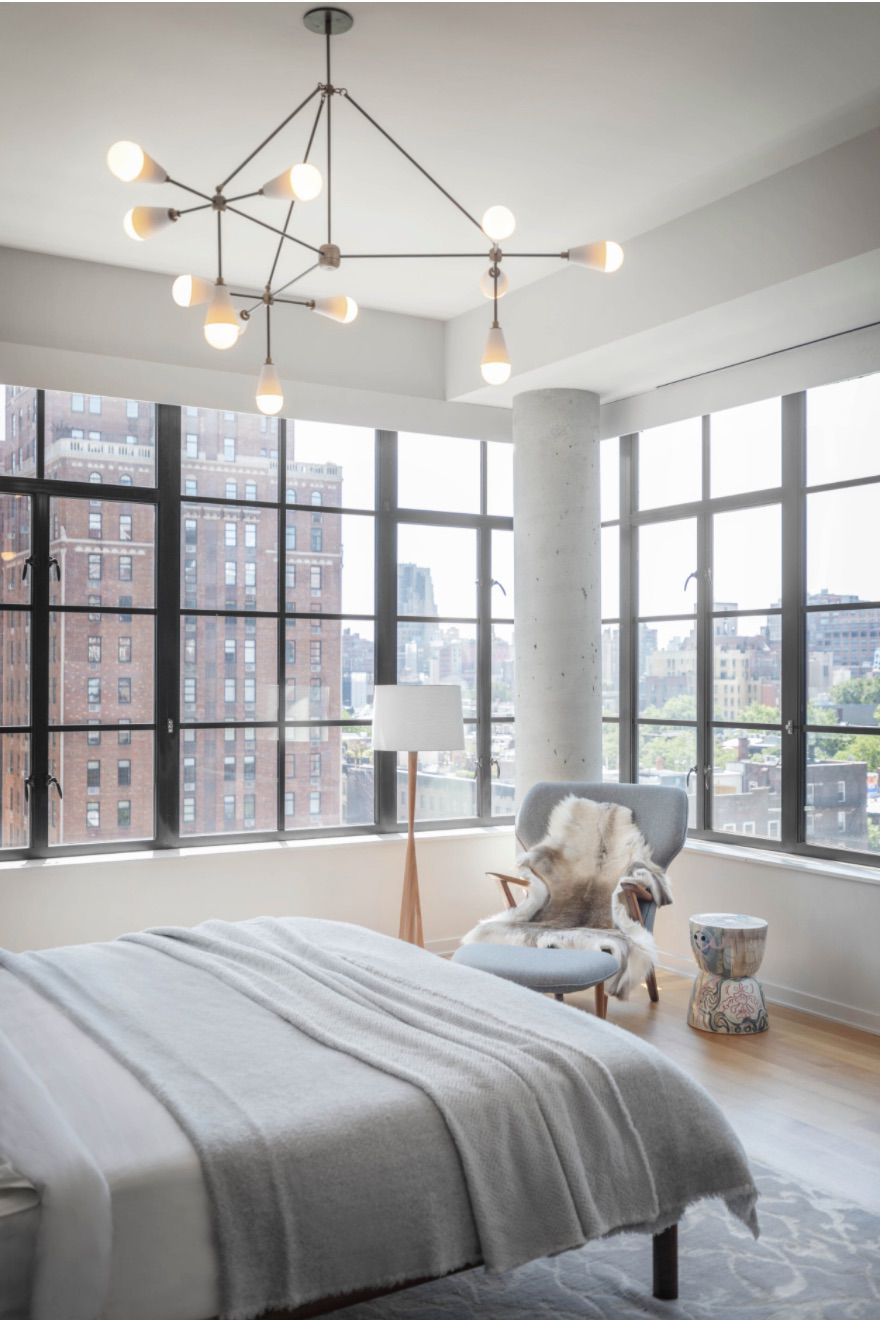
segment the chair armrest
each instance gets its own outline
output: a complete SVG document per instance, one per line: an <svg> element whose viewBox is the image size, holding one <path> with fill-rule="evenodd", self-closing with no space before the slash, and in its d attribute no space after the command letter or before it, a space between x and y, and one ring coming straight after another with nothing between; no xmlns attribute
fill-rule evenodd
<svg viewBox="0 0 880 1320"><path fill-rule="evenodd" d="M654 896L648 888L633 880L626 880L621 883L621 888L624 893L633 893L637 899L647 902L655 902Z"/></svg>
<svg viewBox="0 0 880 1320"><path fill-rule="evenodd" d="M502 890L505 899L509 908L513 908L517 906L516 900L508 887L512 884L525 888L529 888L529 881L521 877L495 872L488 872L486 874L498 880Z"/></svg>

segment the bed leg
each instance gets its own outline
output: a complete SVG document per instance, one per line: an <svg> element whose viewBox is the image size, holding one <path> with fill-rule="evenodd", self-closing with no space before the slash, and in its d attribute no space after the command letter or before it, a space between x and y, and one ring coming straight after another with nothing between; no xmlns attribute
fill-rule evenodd
<svg viewBox="0 0 880 1320"><path fill-rule="evenodd" d="M677 1223L653 1237L653 1297L662 1300L676 1300L678 1296L678 1254Z"/></svg>

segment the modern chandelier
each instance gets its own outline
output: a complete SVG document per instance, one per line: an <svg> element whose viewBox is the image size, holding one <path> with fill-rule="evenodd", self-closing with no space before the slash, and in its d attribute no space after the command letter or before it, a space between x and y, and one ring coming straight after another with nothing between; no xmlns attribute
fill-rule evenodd
<svg viewBox="0 0 880 1320"><path fill-rule="evenodd" d="M218 351L234 347L256 310L265 309L266 355L257 386L256 405L263 414L276 415L284 405L283 391L271 354L271 313L278 304L298 306L347 325L359 314L355 300L341 293L307 299L281 295L316 269L337 272L344 261L462 258L489 261L478 286L492 304L492 318L481 363L481 375L488 385L503 385L511 375L511 364L499 318L499 302L511 285L501 262L513 258L557 258L604 274L618 270L624 260L621 246L610 240L600 240L557 252L506 252L499 246L515 233L515 217L506 206L492 205L479 221L361 106L347 88L334 85L331 79L331 38L352 29L354 18L342 8L323 6L311 9L302 18L307 29L325 38L326 77L209 195L174 179L138 145L127 140L115 143L107 153L107 165L115 177L126 183L170 184L202 200L188 207L134 206L123 218L124 231L135 241L145 241L186 216L211 209L216 215L216 280L186 274L174 279L172 299L183 308L206 304L203 326L206 342ZM354 108L476 227L489 244L488 252L343 252L332 240L332 107L335 96ZM223 276L223 223L232 214L279 236L263 293L229 290ZM227 197L227 186L316 97L318 103L302 159L257 189ZM295 205L314 202L324 191L326 206L326 241L317 248L290 232ZM282 228L240 209L239 203L258 197L289 202ZM274 283L285 243L310 253L310 265L279 286ZM309 160L322 117L324 121L325 175ZM248 304L237 310L232 298Z"/></svg>

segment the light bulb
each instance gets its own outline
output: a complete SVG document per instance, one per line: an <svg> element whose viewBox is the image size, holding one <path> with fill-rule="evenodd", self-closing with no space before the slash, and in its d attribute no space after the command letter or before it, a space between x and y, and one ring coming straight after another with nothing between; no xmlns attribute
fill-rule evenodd
<svg viewBox="0 0 880 1320"><path fill-rule="evenodd" d="M516 223L514 215L507 207L498 205L487 209L482 218L481 226L485 235L494 242L499 242L511 236L514 232Z"/></svg>
<svg viewBox="0 0 880 1320"><path fill-rule="evenodd" d="M196 276L187 274L179 276L174 280L172 287L172 296L174 301L178 306L186 308L205 303L211 298L214 290L213 282Z"/></svg>
<svg viewBox="0 0 880 1320"><path fill-rule="evenodd" d="M316 313L338 322L345 324L352 322L358 315L358 305L355 300L345 295L337 295L314 299L313 309Z"/></svg>
<svg viewBox="0 0 880 1320"><path fill-rule="evenodd" d="M106 160L111 173L118 179L124 182L165 182L168 178L168 173L137 144L124 140L115 143L108 150Z"/></svg>
<svg viewBox="0 0 880 1320"><path fill-rule="evenodd" d="M569 262L603 273L613 273L622 266L624 259L623 249L618 243L611 240L602 240L570 249L568 253Z"/></svg>
<svg viewBox="0 0 880 1320"><path fill-rule="evenodd" d="M178 217L177 212L168 208L139 206L129 210L123 219L123 227L127 235L135 241L144 241L176 221Z"/></svg>
<svg viewBox="0 0 880 1320"><path fill-rule="evenodd" d="M302 162L294 165L262 186L261 192L268 197L307 202L317 197L322 191L323 181L320 171L310 163Z"/></svg>
<svg viewBox="0 0 880 1320"><path fill-rule="evenodd" d="M501 385L507 382L511 373L511 366L502 329L497 323L493 323L488 335L484 352L481 362L481 374L486 383L492 385Z"/></svg>
<svg viewBox="0 0 880 1320"><path fill-rule="evenodd" d="M206 340L211 347L220 350L225 350L234 346L240 334L240 322L227 288L219 278L207 308L203 327Z"/></svg>
<svg viewBox="0 0 880 1320"><path fill-rule="evenodd" d="M493 300L495 296L494 279L488 271L481 276L480 283L480 288L485 297ZM505 295L509 288L509 278L503 270L500 270L497 281L497 296L499 299Z"/></svg>
<svg viewBox="0 0 880 1320"><path fill-rule="evenodd" d="M256 405L260 412L269 416L277 415L282 409L284 402L283 390L275 367L271 360L267 360L261 369L256 394Z"/></svg>

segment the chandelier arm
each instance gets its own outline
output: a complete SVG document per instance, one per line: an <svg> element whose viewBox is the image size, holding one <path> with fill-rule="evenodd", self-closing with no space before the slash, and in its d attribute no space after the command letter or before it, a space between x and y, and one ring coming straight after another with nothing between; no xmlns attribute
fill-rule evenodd
<svg viewBox="0 0 880 1320"><path fill-rule="evenodd" d="M267 362L271 362L271 307L268 303L266 306L266 358Z"/></svg>
<svg viewBox="0 0 880 1320"><path fill-rule="evenodd" d="M389 133L356 101L346 89L339 89L339 93L369 122L457 208L474 225L482 232L482 227L479 221L460 203Z"/></svg>
<svg viewBox="0 0 880 1320"><path fill-rule="evenodd" d="M251 222L267 229L274 233L282 236L282 238L299 245L318 255L319 249L308 243L272 225L246 213L240 211L236 208L231 206L227 206L226 210Z"/></svg>
<svg viewBox="0 0 880 1320"><path fill-rule="evenodd" d="M322 93L318 108L306 148L303 160L307 164L326 98L326 93ZM284 238L279 238L273 262L266 284L271 287L282 249ZM292 217L296 199L294 198L290 202L282 233L287 236L290 221Z"/></svg>
<svg viewBox="0 0 880 1320"><path fill-rule="evenodd" d="M319 267L320 262L315 262L299 274L294 277L281 287L276 293L280 294L297 282Z"/></svg>
<svg viewBox="0 0 880 1320"><path fill-rule="evenodd" d="M169 176L166 178L165 182L179 188L203 199L209 203L211 200L210 196L200 191L188 186Z"/></svg>
<svg viewBox="0 0 880 1320"><path fill-rule="evenodd" d="M275 296L273 299L274 302L288 305L294 305L310 307L314 307L314 299L280 298Z"/></svg>
<svg viewBox="0 0 880 1320"><path fill-rule="evenodd" d="M236 202L258 196L262 195L262 189L253 191L226 199L227 203Z"/></svg>
<svg viewBox="0 0 880 1320"><path fill-rule="evenodd" d="M332 236L332 143L331 120L332 92L327 99L326 144L326 168L327 180L326 203L327 234L326 243L330 245ZM326 72L326 83L328 87L332 87L331 78L331 16L328 12L325 16Z"/></svg>
<svg viewBox="0 0 880 1320"><path fill-rule="evenodd" d="M218 282L222 282L223 275L222 260L222 212L218 210L217 215L217 254Z"/></svg>
<svg viewBox="0 0 880 1320"><path fill-rule="evenodd" d="M361 259L379 260L390 259L476 259L486 262L487 258L486 252L470 252L466 253L450 252L417 253L401 252L375 253L351 253L345 252L344 260Z"/></svg>
<svg viewBox="0 0 880 1320"><path fill-rule="evenodd" d="M504 259L512 258L547 259L557 259L564 260L568 259L568 252L509 252L505 250L503 254Z"/></svg>
<svg viewBox="0 0 880 1320"><path fill-rule="evenodd" d="M240 164L226 177L218 187L218 191L222 192L226 185L288 124L318 93L321 89L319 84Z"/></svg>
<svg viewBox="0 0 880 1320"><path fill-rule="evenodd" d="M187 208L182 209L177 211L177 215L180 216L197 212L206 209L211 209L213 205L211 201L203 203Z"/></svg>

